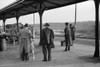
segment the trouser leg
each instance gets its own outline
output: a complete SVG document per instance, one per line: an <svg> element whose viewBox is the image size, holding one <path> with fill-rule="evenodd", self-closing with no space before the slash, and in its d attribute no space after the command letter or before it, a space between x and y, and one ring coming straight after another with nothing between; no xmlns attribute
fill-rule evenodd
<svg viewBox="0 0 100 67"><path fill-rule="evenodd" d="M28 53L25 53L25 60L27 61L29 58Z"/></svg>
<svg viewBox="0 0 100 67"><path fill-rule="evenodd" d="M43 56L44 54L44 60L47 60L47 51L46 46L42 46Z"/></svg>
<svg viewBox="0 0 100 67"><path fill-rule="evenodd" d="M23 48L21 55L22 61L26 60L25 59L24 55L25 57L25 49Z"/></svg>
<svg viewBox="0 0 100 67"><path fill-rule="evenodd" d="M68 49L68 40L65 40L65 51L69 50Z"/></svg>
<svg viewBox="0 0 100 67"><path fill-rule="evenodd" d="M70 50L71 42L69 38L68 41L68 50Z"/></svg>
<svg viewBox="0 0 100 67"><path fill-rule="evenodd" d="M49 45L47 46L48 54L48 61L52 60L51 59L51 46Z"/></svg>
<svg viewBox="0 0 100 67"><path fill-rule="evenodd" d="M70 45L68 45L68 50L70 50Z"/></svg>

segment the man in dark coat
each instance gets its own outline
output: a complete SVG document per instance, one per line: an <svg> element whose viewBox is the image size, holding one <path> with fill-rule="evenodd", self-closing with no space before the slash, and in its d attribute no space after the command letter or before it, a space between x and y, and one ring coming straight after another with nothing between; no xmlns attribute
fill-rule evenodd
<svg viewBox="0 0 100 67"><path fill-rule="evenodd" d="M53 44L54 34L53 30L48 27L51 26L47 23L44 25L45 27L42 31L41 43L44 57L43 61L50 61L51 59L51 47ZM47 57L47 55L48 55L48 56ZM48 59L47 60L47 58L48 58Z"/></svg>
<svg viewBox="0 0 100 67"><path fill-rule="evenodd" d="M71 24L70 25L71 34L72 40L72 45L70 46L73 46L73 43L75 39L75 26Z"/></svg>
<svg viewBox="0 0 100 67"><path fill-rule="evenodd" d="M68 23L66 21L65 26L64 32L65 34L65 50L63 51L67 51L70 50L70 45L72 45L71 33L70 28Z"/></svg>

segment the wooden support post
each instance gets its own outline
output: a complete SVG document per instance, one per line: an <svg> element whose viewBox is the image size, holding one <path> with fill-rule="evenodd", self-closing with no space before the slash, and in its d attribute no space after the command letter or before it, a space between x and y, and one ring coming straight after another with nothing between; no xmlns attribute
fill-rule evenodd
<svg viewBox="0 0 100 67"><path fill-rule="evenodd" d="M6 29L5 24L6 19L3 19L3 28L5 33L5 27Z"/></svg>
<svg viewBox="0 0 100 67"><path fill-rule="evenodd" d="M95 58L99 58L99 0L94 0L95 6L95 49L94 56Z"/></svg>
<svg viewBox="0 0 100 67"><path fill-rule="evenodd" d="M40 3L39 15L40 17L40 40L39 47L41 44L41 38L42 34L41 36L42 26L42 18L44 10L43 8L42 10L42 3Z"/></svg>
<svg viewBox="0 0 100 67"><path fill-rule="evenodd" d="M19 32L19 22L18 24L19 20L19 16L16 16L17 26L17 32Z"/></svg>
<svg viewBox="0 0 100 67"><path fill-rule="evenodd" d="M2 40L2 45L3 51L7 49L7 43L6 45L5 35ZM5 23L6 19L4 17L3 20L3 29L2 33L5 34L6 32L5 30L6 26L5 28Z"/></svg>
<svg viewBox="0 0 100 67"><path fill-rule="evenodd" d="M35 38L35 14L33 14L33 33L32 31L33 35L33 38Z"/></svg>
<svg viewBox="0 0 100 67"><path fill-rule="evenodd" d="M21 16L16 16L17 26L17 33L19 33L19 17ZM18 41L17 44L19 44L19 37L17 37ZM15 45L15 41L14 39L14 43Z"/></svg>
<svg viewBox="0 0 100 67"><path fill-rule="evenodd" d="M75 20L74 25L76 26L77 14L77 4L75 4Z"/></svg>

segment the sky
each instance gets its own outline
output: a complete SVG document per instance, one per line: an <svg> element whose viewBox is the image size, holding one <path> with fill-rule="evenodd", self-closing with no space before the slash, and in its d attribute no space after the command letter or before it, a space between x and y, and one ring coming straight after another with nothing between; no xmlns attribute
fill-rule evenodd
<svg viewBox="0 0 100 67"><path fill-rule="evenodd" d="M74 23L75 17L75 4L71 5L63 7L50 10L44 12L43 17L43 23L49 22L47 23L52 22L57 23L57 22L61 23L59 22L69 22ZM95 21L95 9L94 2L92 1L85 1L87 2L78 3L77 6L77 22L88 21ZM36 24L39 23L39 17L38 13L34 13L36 14L31 14L23 16L20 17L19 22L23 24L27 23L32 24L33 24L34 20ZM3 1L0 0L0 9L1 9L10 4L16 1L17 0L1 0ZM14 18L10 18L12 19L7 19L6 22L6 24L11 24L16 23L16 19ZM2 25L2 21L0 21L0 25ZM34 15L35 17L36 18L33 17ZM100 12L100 9L99 10ZM100 20L100 17L99 18Z"/></svg>

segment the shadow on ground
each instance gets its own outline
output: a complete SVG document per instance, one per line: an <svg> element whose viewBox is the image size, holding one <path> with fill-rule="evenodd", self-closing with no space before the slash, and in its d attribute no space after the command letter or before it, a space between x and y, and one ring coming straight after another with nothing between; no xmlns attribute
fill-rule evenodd
<svg viewBox="0 0 100 67"><path fill-rule="evenodd" d="M86 55L88 56L82 56L78 57L78 59L83 61L87 63L100 63L100 58L95 58L91 55Z"/></svg>

